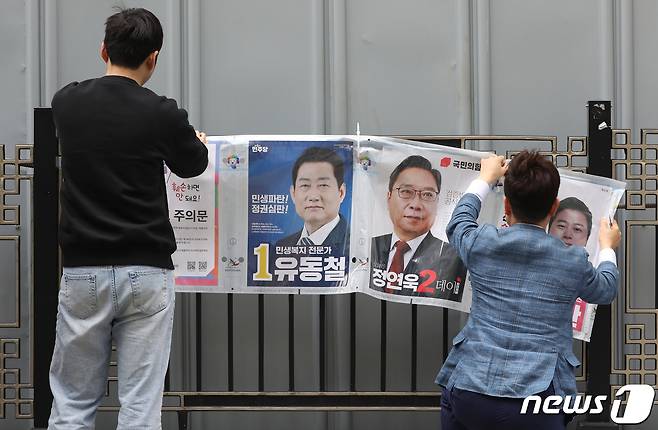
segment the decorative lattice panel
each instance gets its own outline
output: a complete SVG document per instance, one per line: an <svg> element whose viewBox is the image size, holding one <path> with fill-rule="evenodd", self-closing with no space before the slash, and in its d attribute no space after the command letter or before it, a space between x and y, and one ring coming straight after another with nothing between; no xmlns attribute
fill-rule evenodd
<svg viewBox="0 0 658 430"><path fill-rule="evenodd" d="M656 209L656 200L658 192L656 188L657 173L658 129L641 129L639 144L633 142L631 131L626 128L612 131L613 169L616 179L626 181L627 189L622 205L629 211L638 211L639 215L647 219L630 219L625 221L625 229L624 248L625 252L624 267L625 277L623 285L624 315L647 322L640 323L623 321L619 323L614 312L612 322L613 364L615 361L615 347L620 341L624 352L622 362L611 370L612 375L619 379L611 387L611 396L624 384L648 384L658 389L657 351L658 343L656 338L658 315L658 310L652 307L641 307L633 304L633 298L638 294L637 287L633 281L633 273L639 273L640 268L633 265L638 256L634 255L631 240L634 230L649 227L658 232L658 217ZM623 327L620 334L619 326Z"/></svg>

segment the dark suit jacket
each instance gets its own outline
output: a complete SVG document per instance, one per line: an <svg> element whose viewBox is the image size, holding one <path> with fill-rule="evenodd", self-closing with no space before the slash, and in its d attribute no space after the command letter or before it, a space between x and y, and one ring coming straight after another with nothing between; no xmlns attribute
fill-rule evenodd
<svg viewBox="0 0 658 430"><path fill-rule="evenodd" d="M345 257L345 263L346 273L349 266L349 229L346 221L341 214L339 222L330 233L322 244L316 244L319 246L331 246L331 255L335 257ZM277 256L276 251L276 247L287 247L296 246L303 230L300 230L295 233L281 239L276 242L275 246L270 247L270 268L274 274L274 267ZM272 281L271 285L280 286L289 286L293 287L314 286L314 285L300 281L298 278L293 281Z"/></svg>
<svg viewBox="0 0 658 430"><path fill-rule="evenodd" d="M456 301L461 300L463 289L465 283L466 269L455 249L449 244L435 237L429 232L419 245L405 269L404 274L416 274L420 276L420 272L427 269L434 271L437 276L431 286L440 281L453 282L458 281L461 286L458 294L452 294L449 290L442 291L435 287L434 294L420 293L411 289L393 290L398 295L408 295L439 298ZM386 271L390 252L392 234L373 237L371 245L371 255L372 269L379 269ZM421 277L420 282L426 281L428 277ZM377 288L372 286L372 270L371 271L371 288Z"/></svg>
<svg viewBox="0 0 658 430"><path fill-rule="evenodd" d="M322 244L317 244L315 245L332 246L332 255L343 256L349 256L349 230L346 222L343 216L339 214L340 218L339 222L330 233ZM296 246L301 236L302 230L277 241L275 246Z"/></svg>

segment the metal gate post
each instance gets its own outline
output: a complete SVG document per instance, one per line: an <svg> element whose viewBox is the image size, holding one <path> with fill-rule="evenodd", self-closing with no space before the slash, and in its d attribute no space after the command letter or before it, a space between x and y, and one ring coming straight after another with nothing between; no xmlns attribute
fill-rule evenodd
<svg viewBox="0 0 658 430"><path fill-rule="evenodd" d="M57 310L59 269L58 258L58 209L59 177L56 163L58 152L58 144L51 108L34 108L34 139L33 160L34 164L33 189L33 267L34 281L33 286L34 346L32 359L34 380L34 428L47 428L52 400L52 395L49 384L49 369L55 341L55 330Z"/></svg>
<svg viewBox="0 0 658 430"><path fill-rule="evenodd" d="M610 396L611 356L611 305L598 305L596 313L596 324L593 330L587 356L588 362L587 368L589 372L588 378L587 394L594 396L601 395ZM612 178L612 165L611 156L612 140L611 101L588 101L588 156L589 160L587 173L604 177ZM579 427L583 428L602 429L616 428L618 426L610 422L610 402L604 402L604 412L597 414L588 414Z"/></svg>

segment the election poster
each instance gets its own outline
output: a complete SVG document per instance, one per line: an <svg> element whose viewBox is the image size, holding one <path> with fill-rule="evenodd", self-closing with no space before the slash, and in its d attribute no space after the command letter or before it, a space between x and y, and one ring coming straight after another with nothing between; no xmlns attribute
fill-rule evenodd
<svg viewBox="0 0 658 430"><path fill-rule="evenodd" d="M219 287L217 260L219 237L219 210L217 202L218 178L216 172L217 142L209 141L207 145L209 160L206 170L199 176L192 178L180 178L165 168L165 180L170 221L173 228L177 249L172 258L174 265L176 291L212 291Z"/></svg>
<svg viewBox="0 0 658 430"><path fill-rule="evenodd" d="M467 271L453 247L447 242L446 229L454 208L472 181L479 176L480 160L490 154L419 142L374 136L226 136L209 138L209 167L197 178L180 178L170 172L165 173L169 211L178 249L173 256L177 291L327 294L361 292L383 300L439 306L469 312L472 293ZM560 169L561 180L559 209L546 230L569 246L585 246L593 264L598 265L598 219L613 216L626 185L622 182ZM496 186L483 203L478 222L505 227L502 186ZM589 340L597 307L578 299L573 312L573 332L576 339Z"/></svg>
<svg viewBox="0 0 658 430"><path fill-rule="evenodd" d="M604 217L612 220L620 200L625 190L625 183L611 179L574 172L568 170L560 169L561 183L558 195L560 204L555 215L550 221L548 227L548 233L564 242L567 246L582 246L586 248L589 255L589 260L594 266L598 265L600 248L598 239L599 229L599 220ZM590 340L596 312L596 305L588 303L578 298L574 306L572 318L573 337L585 341Z"/></svg>
<svg viewBox="0 0 658 430"><path fill-rule="evenodd" d="M599 254L600 248L598 239L599 227L599 220L604 217L613 220L619 202L625 190L625 183L607 178L580 173L565 169L558 169L560 176L560 187L558 193L559 205L555 216L548 221L547 232L551 235L561 240L566 246L580 246L585 247L589 256L589 261L596 267L599 262ZM577 298L573 308L572 319L573 338L589 342L594 324L597 306ZM498 227L509 227L501 206L498 216Z"/></svg>
<svg viewBox="0 0 658 430"><path fill-rule="evenodd" d="M478 177L481 158L488 154L420 143L409 145L393 139L371 137L359 145L359 170L356 188L361 197L356 200L355 210L358 214L355 223L357 242L354 247L353 272L355 288L372 296L398 302L429 304L465 311L470 309L471 292L465 267L454 248L448 243L445 228L457 203L472 180Z"/></svg>
<svg viewBox="0 0 658 430"><path fill-rule="evenodd" d="M248 145L248 189L245 196L247 203L247 287L251 291L313 293L313 294L349 292L347 281L350 254L349 250L352 209L353 156L354 142L347 138L314 136L298 139L288 136L277 140L252 138Z"/></svg>

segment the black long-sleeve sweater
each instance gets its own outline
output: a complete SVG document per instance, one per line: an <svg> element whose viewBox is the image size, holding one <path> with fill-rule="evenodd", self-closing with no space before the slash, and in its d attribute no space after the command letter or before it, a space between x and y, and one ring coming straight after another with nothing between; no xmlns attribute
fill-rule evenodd
<svg viewBox="0 0 658 430"><path fill-rule="evenodd" d="M62 153L62 171L61 206L59 238L64 266L143 265L173 269L171 254L177 249L169 217L164 178L163 162L179 177L193 177L202 173L208 164L207 147L197 139L194 129L189 124L186 111L177 107L176 101L158 95L129 78L120 76L105 76L100 78L71 83L57 92L52 101L53 114Z"/></svg>

